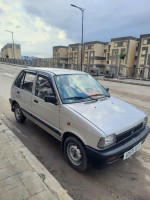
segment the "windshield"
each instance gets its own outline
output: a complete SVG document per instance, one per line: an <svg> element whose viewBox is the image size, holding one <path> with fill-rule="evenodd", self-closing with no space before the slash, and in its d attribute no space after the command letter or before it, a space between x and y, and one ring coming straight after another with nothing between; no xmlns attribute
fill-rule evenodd
<svg viewBox="0 0 150 200"><path fill-rule="evenodd" d="M57 87L61 98L64 104L65 103L75 103L83 101L96 100L99 98L108 97L109 95L107 92L100 83L96 81L93 77L87 74L71 74L67 75L56 75L54 76Z"/></svg>

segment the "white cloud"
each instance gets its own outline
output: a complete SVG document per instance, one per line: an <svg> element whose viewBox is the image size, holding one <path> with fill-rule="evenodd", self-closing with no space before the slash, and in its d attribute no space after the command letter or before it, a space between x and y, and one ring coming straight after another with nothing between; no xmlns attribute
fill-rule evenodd
<svg viewBox="0 0 150 200"><path fill-rule="evenodd" d="M48 25L44 22L39 17L33 16L32 17L25 12L22 7L21 1L17 0L9 1L8 3L6 0L0 2L0 7L3 11L1 15L0 21L1 25L0 33L1 37L0 44L0 48L1 48L7 43L12 43L11 34L7 32L3 31L5 30L9 30L13 32L14 33L14 37L15 43L17 43L21 44L21 47L22 55L34 56L43 57L52 57L52 47L58 45L68 45L68 43L73 43L73 41L67 39L64 31L58 28L50 27L52 26Z"/></svg>

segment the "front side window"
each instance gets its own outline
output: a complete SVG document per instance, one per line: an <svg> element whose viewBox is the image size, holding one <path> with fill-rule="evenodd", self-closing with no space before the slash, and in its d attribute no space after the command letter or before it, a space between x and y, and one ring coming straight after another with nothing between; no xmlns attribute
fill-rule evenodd
<svg viewBox="0 0 150 200"><path fill-rule="evenodd" d="M35 79L35 74L26 72L25 75L25 76L21 81L21 86L23 90L27 91L32 93L33 84Z"/></svg>
<svg viewBox="0 0 150 200"><path fill-rule="evenodd" d="M106 90L102 87L102 85L98 82L91 76L87 74L71 74L69 75L55 75L54 77L59 93L63 103L75 103L85 101L93 100L93 98L95 99L107 96L109 96L109 95Z"/></svg>
<svg viewBox="0 0 150 200"><path fill-rule="evenodd" d="M45 98L46 97L50 96L54 96L54 92L53 88L48 79L49 78L39 75L36 83L35 90L35 96L36 96L44 100Z"/></svg>

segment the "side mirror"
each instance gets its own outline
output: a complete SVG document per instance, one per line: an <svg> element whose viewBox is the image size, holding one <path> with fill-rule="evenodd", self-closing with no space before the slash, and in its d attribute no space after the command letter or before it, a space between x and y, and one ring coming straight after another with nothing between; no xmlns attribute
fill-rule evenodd
<svg viewBox="0 0 150 200"><path fill-rule="evenodd" d="M55 96L46 96L44 100L46 101L44 102L49 102L55 104L57 104L57 100Z"/></svg>
<svg viewBox="0 0 150 200"><path fill-rule="evenodd" d="M105 88L106 91L109 92L109 88Z"/></svg>

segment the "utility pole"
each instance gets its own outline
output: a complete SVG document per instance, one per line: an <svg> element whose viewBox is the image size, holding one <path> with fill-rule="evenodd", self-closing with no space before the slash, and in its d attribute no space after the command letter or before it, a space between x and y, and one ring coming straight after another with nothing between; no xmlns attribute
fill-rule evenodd
<svg viewBox="0 0 150 200"><path fill-rule="evenodd" d="M84 15L84 11L85 9L77 6L73 4L71 4L71 6L79 9L80 11L81 9L82 15L82 31L81 44L81 72L82 70L83 56L83 25Z"/></svg>

